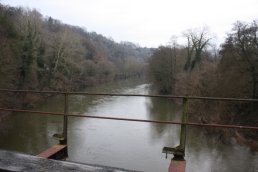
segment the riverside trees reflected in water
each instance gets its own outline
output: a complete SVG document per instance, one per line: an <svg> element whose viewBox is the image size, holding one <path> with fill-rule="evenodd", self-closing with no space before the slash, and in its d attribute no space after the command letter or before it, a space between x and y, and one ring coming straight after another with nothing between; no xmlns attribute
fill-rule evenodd
<svg viewBox="0 0 258 172"><path fill-rule="evenodd" d="M150 98L146 103L148 114L147 112L148 118L148 119L152 120L167 121L176 121L180 122L181 120L181 109L179 105L175 104L173 100L167 99L154 98ZM166 139L167 146L175 147L175 146L179 145L179 141L180 137L179 135L180 131L180 126L178 125L172 125L156 124L152 124L153 127L151 127L152 132L151 133L154 140L164 138L164 134L168 139L167 141Z"/></svg>
<svg viewBox="0 0 258 172"><path fill-rule="evenodd" d="M68 144L69 161L105 165L152 172L161 171L167 171L170 161L171 155L166 160L164 155L161 149L165 146L173 147L179 145L179 139L180 125L166 125L145 123L92 119L69 117ZM233 139L227 145L219 142L218 136L208 134L204 128L188 127L187 134L186 150L187 172L198 171L204 172L211 171L234 171L238 172L247 171L257 171L258 157L257 153L250 151L248 147L238 145ZM71 96L69 99L69 111L84 114L110 116L115 117L160 120L166 120L181 121L181 105L173 102L173 100L155 98L133 97L115 97L93 96ZM57 142L52 137L53 134L62 131L62 117L43 116L24 114L13 114L6 124L7 132L0 134L1 139L0 144L2 149L14 150L32 154L36 154ZM150 90L150 85L135 81L125 81L116 83L107 84L84 91L95 92L107 92L133 94L148 94ZM59 112L63 110L63 102L64 100L62 96L57 96L48 99L36 108L37 110L52 111Z"/></svg>

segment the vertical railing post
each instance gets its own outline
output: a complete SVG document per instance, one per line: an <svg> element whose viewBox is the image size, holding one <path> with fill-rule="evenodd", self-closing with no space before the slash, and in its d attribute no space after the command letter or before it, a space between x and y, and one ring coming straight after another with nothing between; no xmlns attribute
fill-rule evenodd
<svg viewBox="0 0 258 172"><path fill-rule="evenodd" d="M179 147L183 154L183 156L185 155L185 151L186 137L186 125L182 124L181 126L180 139L180 143ZM187 122L187 118L188 104L188 98L186 97L184 97L183 100L182 118L181 122L183 123Z"/></svg>
<svg viewBox="0 0 258 172"><path fill-rule="evenodd" d="M66 91L64 94L64 111L63 126L63 141L62 139L61 144L67 144L67 138L68 122L68 115L67 117L68 113L68 109L69 111L68 106L68 94Z"/></svg>
<svg viewBox="0 0 258 172"><path fill-rule="evenodd" d="M185 156L186 135L187 126L185 124L181 124L180 139L180 145L174 148L165 147L163 148L163 152L167 154L168 152L173 154L174 156L171 160L168 170L168 172L185 172L186 166L186 162L184 158ZM188 98L184 96L183 101L182 114L181 121L182 123L186 123L188 114L187 115L188 109Z"/></svg>
<svg viewBox="0 0 258 172"><path fill-rule="evenodd" d="M169 147L164 147L162 151L164 153L166 153L166 158L168 153L171 154L175 155L174 156L173 160L178 160L182 161L184 160L185 152L186 138L187 126L185 124L181 124L180 139L180 144L178 146L173 148ZM182 123L186 123L187 122L188 112L188 98L186 97L184 97L183 100L182 114L181 121Z"/></svg>

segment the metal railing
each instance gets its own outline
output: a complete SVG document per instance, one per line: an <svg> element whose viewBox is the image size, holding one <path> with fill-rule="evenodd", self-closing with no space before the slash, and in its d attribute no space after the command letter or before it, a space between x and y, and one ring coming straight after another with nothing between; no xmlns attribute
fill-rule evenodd
<svg viewBox="0 0 258 172"><path fill-rule="evenodd" d="M200 100L223 101L233 101L254 102L258 103L258 99L233 98L206 97L194 96L185 96L163 95L157 95L135 94L126 94L104 93L99 93L79 92L57 91L47 91L25 90L18 90L4 89L0 89L0 92L24 93L45 94L64 94L64 112L49 112L29 110L19 109L1 108L0 106L0 111L18 112L39 114L44 115L56 115L64 117L63 124L63 137L62 144L67 144L67 131L68 117L82 117L98 119L116 120L125 121L143 122L165 124L172 124L181 125L180 140L180 145L175 148L171 148L165 147L163 150L164 153L172 153L178 157L183 158L185 153L186 131L186 126L211 127L225 128L238 129L249 129L258 131L258 126L235 125L231 125L208 123L204 124L200 123L187 122L188 112L188 105L189 100ZM88 114L82 115L75 114L71 113L68 113L69 109L68 98L69 95L102 96L111 96L134 97L144 97L155 98L178 99L182 99L183 101L182 119L181 122L170 121L150 120L140 119L124 118L110 117L100 116L86 115Z"/></svg>

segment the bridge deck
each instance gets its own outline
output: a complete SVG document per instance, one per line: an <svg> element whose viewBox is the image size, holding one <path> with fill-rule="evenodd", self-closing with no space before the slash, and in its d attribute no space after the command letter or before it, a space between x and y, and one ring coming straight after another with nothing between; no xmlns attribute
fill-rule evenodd
<svg viewBox="0 0 258 172"><path fill-rule="evenodd" d="M110 167L100 166L96 165L82 164L72 162L64 161L60 161L33 156L20 153L2 150L0 150L0 171L8 171L17 172L24 171L28 172L41 171L68 172L72 172L76 171L81 172L119 172L132 172L132 170L128 170Z"/></svg>

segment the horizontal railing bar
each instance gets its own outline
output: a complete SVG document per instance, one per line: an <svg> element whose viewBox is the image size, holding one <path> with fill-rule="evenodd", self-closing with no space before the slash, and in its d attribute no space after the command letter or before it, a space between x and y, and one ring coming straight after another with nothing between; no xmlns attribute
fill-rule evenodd
<svg viewBox="0 0 258 172"><path fill-rule="evenodd" d="M78 95L82 95L101 96L116 96L135 97L145 97L162 98L181 99L185 98L189 99L208 100L212 100L231 101L243 101L254 102L258 102L258 99L242 98L229 98L211 97L193 96L185 96L167 95L155 95L137 94L126 94L108 93L98 93L80 92L74 92L56 91L46 91L28 90L20 90L4 89L0 89L1 92L14 92L33 93L37 93L56 94L61 94Z"/></svg>
<svg viewBox="0 0 258 172"><path fill-rule="evenodd" d="M71 114L67 114L67 116L74 117L83 117L88 118L103 119L112 120L129 121L140 122L155 123L166 124L185 125L203 127L212 127L223 128L242 129L247 129L258 130L258 126L247 126L233 125L215 124L207 124L188 122L184 122L166 121L150 120L136 119L126 118L108 117L99 116L85 115ZM34 111L28 110L14 109L0 108L0 111L23 112L21 113L35 113L45 115L53 115L64 116L64 113L54 112L50 112Z"/></svg>
<svg viewBox="0 0 258 172"><path fill-rule="evenodd" d="M31 90L22 90L8 89L0 89L0 92L15 92L30 93L40 93L55 94L64 94L67 92L61 91L45 91Z"/></svg>
<svg viewBox="0 0 258 172"><path fill-rule="evenodd" d="M35 113L45 115L59 115L63 116L66 114L59 112L52 112L38 111L31 110L17 109L2 108L0 108L0 111L6 111L15 112L30 113Z"/></svg>

